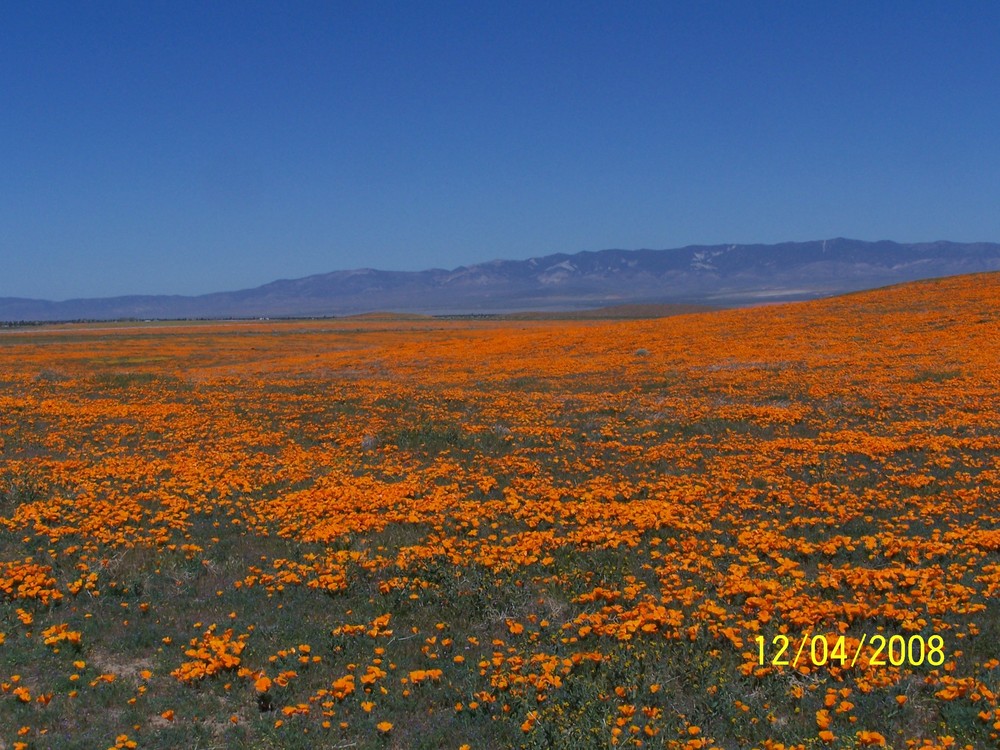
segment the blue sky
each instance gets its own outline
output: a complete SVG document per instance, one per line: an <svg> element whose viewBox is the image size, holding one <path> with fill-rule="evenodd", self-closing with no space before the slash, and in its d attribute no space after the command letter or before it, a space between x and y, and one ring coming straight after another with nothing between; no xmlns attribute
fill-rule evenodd
<svg viewBox="0 0 1000 750"><path fill-rule="evenodd" d="M254 286L269 281L362 266L408 270L603 248L666 248L694 244L824 239L1000 241L1000 4L990 2L690 2L465 3L36 2L0 4L0 295L58 299L138 293L194 294Z"/></svg>

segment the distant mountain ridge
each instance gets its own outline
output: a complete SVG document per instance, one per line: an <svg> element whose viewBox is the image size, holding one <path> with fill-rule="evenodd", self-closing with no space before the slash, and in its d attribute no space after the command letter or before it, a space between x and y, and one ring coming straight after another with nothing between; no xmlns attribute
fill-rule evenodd
<svg viewBox="0 0 1000 750"><path fill-rule="evenodd" d="M731 306L766 301L808 299L920 279L1000 270L1000 244L939 242L903 244L887 241L871 242L840 239L772 244L693 246L667 250L606 250L551 255L523 260L499 260L446 270L384 271L367 268L333 272L289 280L278 280L255 288L195 296L157 295L51 301L0 297L0 320L11 321L280 317L347 315L381 310L430 314L452 314L574 309L623 304L674 303Z"/></svg>

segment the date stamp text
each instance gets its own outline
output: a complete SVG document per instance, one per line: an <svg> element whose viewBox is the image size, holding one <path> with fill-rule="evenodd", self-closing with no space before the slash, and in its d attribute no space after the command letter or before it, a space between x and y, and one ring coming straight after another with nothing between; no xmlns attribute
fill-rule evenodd
<svg viewBox="0 0 1000 750"><path fill-rule="evenodd" d="M762 634L755 638L758 648L758 661L760 665L799 667L803 666L820 667L831 665L843 667L855 667L867 643L870 652L866 654L865 663L870 666L940 666L945 662L944 638L937 634L927 637L917 634L906 636L896 634L891 636L862 634L860 639L849 639L842 635L835 638L820 634L811 634L807 632L797 638L782 634L775 635L769 642Z"/></svg>

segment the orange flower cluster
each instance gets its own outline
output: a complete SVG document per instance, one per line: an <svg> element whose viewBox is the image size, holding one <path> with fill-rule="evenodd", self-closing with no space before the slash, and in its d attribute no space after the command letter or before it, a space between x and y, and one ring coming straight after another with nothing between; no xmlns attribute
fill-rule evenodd
<svg viewBox="0 0 1000 750"><path fill-rule="evenodd" d="M51 575L52 570L51 566L38 565L28 558L24 560L0 563L0 591L7 599L37 600L44 605L57 602L64 596L58 587L56 579Z"/></svg>
<svg viewBox="0 0 1000 750"><path fill-rule="evenodd" d="M190 647L183 652L192 660L183 663L175 670L171 672L171 676L184 683L192 683L225 671L235 671L240 665L240 655L244 650L249 633L243 633L233 639L233 629L227 629L220 634L216 634L217 626L213 624L207 628L201 637L190 639Z"/></svg>
<svg viewBox="0 0 1000 750"><path fill-rule="evenodd" d="M75 647L80 648L82 633L70 630L68 624L62 623L63 624L54 625L42 631L43 642L49 646L56 646L61 643L65 642Z"/></svg>

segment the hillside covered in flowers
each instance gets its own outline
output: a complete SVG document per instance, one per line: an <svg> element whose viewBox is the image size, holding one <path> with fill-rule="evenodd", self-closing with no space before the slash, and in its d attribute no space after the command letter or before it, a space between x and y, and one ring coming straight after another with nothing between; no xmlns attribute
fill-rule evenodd
<svg viewBox="0 0 1000 750"><path fill-rule="evenodd" d="M1000 274L922 282L826 300L638 321L353 320L67 325L0 332L0 748L190 747L525 748L651 747L712 748L996 747L1000 731Z"/></svg>

